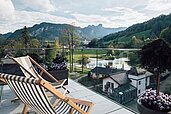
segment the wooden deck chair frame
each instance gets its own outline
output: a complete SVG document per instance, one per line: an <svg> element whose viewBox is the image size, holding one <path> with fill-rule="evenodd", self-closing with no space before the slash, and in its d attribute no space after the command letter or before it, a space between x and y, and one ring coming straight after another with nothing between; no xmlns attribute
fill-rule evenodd
<svg viewBox="0 0 171 114"><path fill-rule="evenodd" d="M30 84L28 87L30 87L29 89L31 88L30 86L31 84L36 85L36 84L46 89L57 97L57 99L61 99L57 101L65 103L70 107L68 110L67 114L71 114L75 113L80 114L90 114L90 110L91 110L94 104L93 103L88 101L84 101L79 99L70 98L66 96L61 93L50 84L46 81L45 80L40 78L41 77L37 77L40 79L33 78L35 79L32 78L24 77L13 75L8 74L0 73L0 79L5 80L5 81L9 86L16 95L17 93L17 92L15 93L14 89L15 88L10 86L16 86L12 84L17 82L20 85L18 86ZM26 114L27 112L28 106L29 105L25 104L23 109L22 114ZM88 109L86 109L86 113L82 108L83 105L88 107ZM28 86L24 86L23 88L27 91L26 88ZM63 108L65 108L66 107L62 107L63 105L60 107L58 103L58 107ZM51 108L54 108L56 104L51 106L53 107ZM32 109L34 106L34 102L33 105L30 106L33 106ZM21 83L25 83L26 84L21 84ZM34 90L36 89L31 89ZM40 97L42 97L41 95Z"/></svg>
<svg viewBox="0 0 171 114"><path fill-rule="evenodd" d="M29 71L27 70L29 69L27 69L20 63L16 60L17 59L11 56L7 55L6 56L6 57L11 59L18 65L23 69L20 70L24 69L24 71L26 71L29 75L34 77L37 78L40 76L38 75L42 76L43 74L43 73L50 78L55 81L57 85L56 88L63 88L65 90L63 94L69 93L69 90L64 87L64 83L68 80L66 79L62 80L58 80L55 78L49 73L41 66L33 59L29 56L27 55L28 56L24 56L22 57L26 57L30 60L31 64L33 63L35 65L41 70L40 74L37 72L33 66L32 64L31 66L33 69L35 73L33 73ZM18 58L20 58L19 56ZM36 73L36 77L35 75Z"/></svg>

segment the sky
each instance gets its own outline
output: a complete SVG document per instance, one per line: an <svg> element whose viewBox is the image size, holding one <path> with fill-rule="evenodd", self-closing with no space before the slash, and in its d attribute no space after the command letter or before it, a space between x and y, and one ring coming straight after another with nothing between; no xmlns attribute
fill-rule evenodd
<svg viewBox="0 0 171 114"><path fill-rule="evenodd" d="M36 24L43 22L58 23L62 24L64 23L69 24L73 24L76 26L84 27L90 25L94 25L103 24L104 27L116 28L119 27L128 27L134 24L143 22L158 16L162 14L166 15L171 13L171 0L0 0L0 32L1 34L9 32L14 32L15 30L23 28L25 26L30 27Z"/></svg>

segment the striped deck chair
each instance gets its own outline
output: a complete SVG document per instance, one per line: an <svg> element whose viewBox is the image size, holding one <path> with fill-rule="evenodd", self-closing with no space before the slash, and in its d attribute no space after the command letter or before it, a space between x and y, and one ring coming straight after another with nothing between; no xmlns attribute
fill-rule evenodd
<svg viewBox="0 0 171 114"><path fill-rule="evenodd" d="M68 79L60 80L60 81L55 78L49 73L41 66L29 56L18 57L16 58L6 55L8 56L6 57L12 59L15 63L19 65L21 70L26 77L32 77L32 76L36 78L38 78L38 77L43 75L43 73L47 76L48 76L53 80L57 83L56 84L55 87L58 88L63 88L65 90L64 93L64 94L69 93L69 89L68 91L64 86L64 84L67 80ZM40 73L39 73L36 71L34 66L32 65L35 65L40 71Z"/></svg>
<svg viewBox="0 0 171 114"><path fill-rule="evenodd" d="M93 105L93 103L88 101L85 101L77 99L67 97L61 93L50 84L46 81L43 79L38 79L31 77L31 78L13 75L8 74L0 73L0 78L4 79L11 89L21 100L25 105L24 106L22 113L24 114L28 113L27 112L28 107L35 111L36 113L41 114L90 114L90 111ZM48 98L45 93L45 89L49 90L57 99L58 102L53 105L54 104L51 104Z"/></svg>

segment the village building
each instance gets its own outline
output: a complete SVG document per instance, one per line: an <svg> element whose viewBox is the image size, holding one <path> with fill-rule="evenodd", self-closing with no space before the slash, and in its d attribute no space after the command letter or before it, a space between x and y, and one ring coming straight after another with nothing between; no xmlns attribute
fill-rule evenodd
<svg viewBox="0 0 171 114"><path fill-rule="evenodd" d="M154 75L153 74L149 72L144 69L138 68L132 68L128 71L127 75L128 73L128 78L131 80L130 84L137 88L137 96L139 96L144 90L145 92L145 90L149 85L150 87L150 77Z"/></svg>
<svg viewBox="0 0 171 114"><path fill-rule="evenodd" d="M123 72L118 72L114 74L113 74L110 76L103 79L103 91L110 93L112 93L112 89L114 89L118 87L129 83L129 81L127 75L125 71L121 71Z"/></svg>
<svg viewBox="0 0 171 114"><path fill-rule="evenodd" d="M128 71L126 71L122 69L110 68L96 67L90 71L91 77L94 78L100 78L103 80L102 87L103 92L105 92L110 97L115 100L123 104L124 103L128 102L134 99L138 96L140 95L140 93L144 91L150 84L150 78L153 74L143 69L137 68L132 68Z"/></svg>
<svg viewBox="0 0 171 114"><path fill-rule="evenodd" d="M91 77L96 78L103 78L108 77L113 74L119 71L124 71L122 69L112 68L96 67L90 71L90 73Z"/></svg>

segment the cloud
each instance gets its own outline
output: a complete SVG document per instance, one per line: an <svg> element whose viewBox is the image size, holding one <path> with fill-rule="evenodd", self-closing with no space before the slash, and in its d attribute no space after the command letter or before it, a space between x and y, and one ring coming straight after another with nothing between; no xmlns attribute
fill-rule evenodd
<svg viewBox="0 0 171 114"><path fill-rule="evenodd" d="M80 25L85 26L89 24L97 24L101 23L106 27L120 27L127 26L127 27L133 24L142 22L148 19L145 15L134 10L129 8L123 7L117 7L113 8L109 8L101 9L103 11L107 12L111 12L111 15L104 15L106 16L100 15L88 15L76 13L75 13L71 15L75 16L77 21ZM116 13L119 15L112 15L112 13Z"/></svg>
<svg viewBox="0 0 171 114"><path fill-rule="evenodd" d="M120 15L112 17L111 20L116 20L114 19L118 20L119 19L127 21L128 24L127 25L133 24L134 23L138 23L143 21L147 19L147 18L144 14L130 8L122 7L116 7L112 9L110 9L116 12L120 13Z"/></svg>
<svg viewBox="0 0 171 114"><path fill-rule="evenodd" d="M70 23L75 21L76 20L66 18L64 17L56 16L46 13L37 12L21 11L14 11L12 15L10 15L16 18L8 18L8 20L2 19L4 20L0 20L0 33L13 32L17 29L24 28L22 27L27 26L29 27L42 22L60 23L63 23L72 24Z"/></svg>
<svg viewBox="0 0 171 114"><path fill-rule="evenodd" d="M169 13L171 10L171 1L169 0L149 0L147 6L146 5L145 9L155 11L166 11L166 9Z"/></svg>
<svg viewBox="0 0 171 114"><path fill-rule="evenodd" d="M22 9L21 11L20 7L17 11L15 5L12 4L14 3L10 1L12 0L0 0L1 7L0 8L0 16L1 14L0 21L0 33L13 32L18 29L25 27L23 26L27 26L29 27L42 22L60 23L65 23L70 24L76 20L68 18L61 16L53 15L47 12L31 11L33 10L29 11ZM38 7L40 3L40 1L44 1L42 0L34 0L38 2L35 2L32 0L29 1L34 3L28 3L33 5L31 7L35 6ZM43 6L45 11L50 11L51 7L49 8L45 8L49 5L46 4L46 6ZM46 0L42 3L46 3L49 0ZM25 0L21 1L23 2L27 0ZM23 8L27 6L22 6ZM28 2L28 1L24 3L25 4ZM68 13L69 13L69 11L65 12ZM20 0L20 4L21 6L21 2Z"/></svg>
<svg viewBox="0 0 171 114"><path fill-rule="evenodd" d="M133 24L140 23L148 20L154 17L156 17L162 14L166 14L170 13L171 9L171 4L170 0L142 0L137 2L137 0L106 0L108 1L100 0L82 0L84 1L76 0L0 0L0 33L3 33L16 30L16 29L23 28L23 26L32 26L35 24L43 22L61 23L65 23L70 24L75 21L76 26L84 27L91 24L102 24L106 27L127 27Z"/></svg>
<svg viewBox="0 0 171 114"><path fill-rule="evenodd" d="M13 2L17 9L18 8L20 10L24 10L35 11L46 12L50 12L55 11L55 9L53 5L50 0L13 0Z"/></svg>
<svg viewBox="0 0 171 114"><path fill-rule="evenodd" d="M12 0L0 0L0 12L1 18L5 18L3 17L9 16L14 13L15 10L13 5L11 1Z"/></svg>

